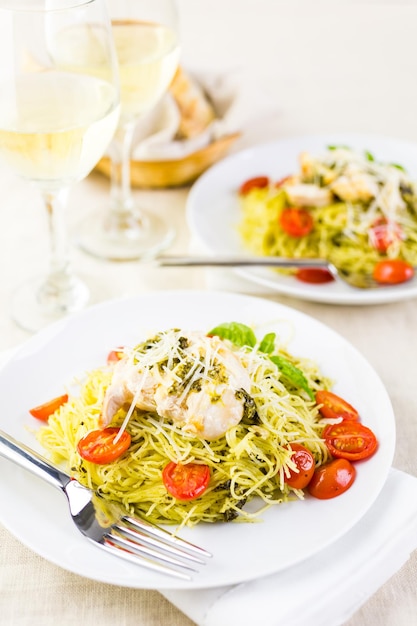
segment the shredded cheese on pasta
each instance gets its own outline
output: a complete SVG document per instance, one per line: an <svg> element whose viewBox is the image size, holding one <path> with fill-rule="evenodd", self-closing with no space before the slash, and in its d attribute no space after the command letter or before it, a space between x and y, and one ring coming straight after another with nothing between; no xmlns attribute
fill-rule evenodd
<svg viewBox="0 0 417 626"><path fill-rule="evenodd" d="M50 453L54 462L66 464L72 476L107 499L119 501L133 514L145 515L153 522L193 526L199 522L238 521L254 521L269 506L292 499L303 498L303 491L291 489L284 481L289 469L295 469L291 456L290 443L300 443L311 451L318 466L328 460L329 455L321 434L323 426L316 404L304 390L285 378L277 365L256 346L252 347L232 348L249 374L251 385L250 394L256 405L257 419L253 421L243 419L218 439L207 441L183 430L169 420L161 418L156 412L139 410L134 404L117 412L111 425L125 427L133 441L124 456L107 465L99 465L83 460L77 452L77 442L89 431L97 428L105 394L112 380L113 367L106 365L88 373L80 386L79 395L74 396L53 415L38 434L39 441ZM197 463L209 465L211 475L209 486L202 496L191 502L178 501L167 492L161 477L163 468L171 461L178 463ZM321 374L313 361L292 356L282 347L274 350L302 372L312 391L330 387L330 381ZM154 343L157 356L147 349L127 351L133 359L139 359L141 366L148 366L156 357L169 368L178 356L172 343L161 333L161 341ZM189 376L186 387L199 376L208 378L215 354L203 355ZM250 501L257 506L245 507Z"/></svg>
<svg viewBox="0 0 417 626"><path fill-rule="evenodd" d="M280 256L292 258L325 258L346 274L353 273L371 274L376 263L385 258L400 258L417 267L417 194L415 184L400 166L376 162L369 153L362 154L346 148L330 149L318 157L305 153L300 154L300 172L291 177L278 188L274 184L262 189L253 189L246 195L240 196L241 218L238 229L245 246L255 254L263 256ZM307 197L305 206L310 212L314 221L314 228L309 234L301 237L294 237L285 233L278 222L284 207L291 205L291 189L300 184L322 192L327 189L329 202L323 206L309 205ZM386 250L378 249L377 241L381 228L386 229L390 242Z"/></svg>

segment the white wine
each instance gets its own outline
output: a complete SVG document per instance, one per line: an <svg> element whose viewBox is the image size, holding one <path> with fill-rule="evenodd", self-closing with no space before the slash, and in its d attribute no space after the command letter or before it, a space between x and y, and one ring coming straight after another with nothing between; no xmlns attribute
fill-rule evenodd
<svg viewBox="0 0 417 626"><path fill-rule="evenodd" d="M37 183L47 189L70 185L88 175L105 151L112 138L118 123L119 108L117 91L113 85L95 76L66 72L46 71L20 77L15 83L0 84L0 157L18 174Z"/></svg>
<svg viewBox="0 0 417 626"><path fill-rule="evenodd" d="M168 27L156 23L131 20L115 20L111 23L119 68L121 99L121 123L135 121L154 106L166 91L178 66L180 51L177 34ZM104 79L108 68L103 62L104 54L102 50L99 29L76 25L60 32L58 37L50 42L50 52L58 68L76 73L82 69L90 74Z"/></svg>
<svg viewBox="0 0 417 626"><path fill-rule="evenodd" d="M121 89L121 121L135 120L155 105L168 88L178 66L180 50L177 36L174 31L164 26L150 22L116 20L112 22L112 26L119 66Z"/></svg>

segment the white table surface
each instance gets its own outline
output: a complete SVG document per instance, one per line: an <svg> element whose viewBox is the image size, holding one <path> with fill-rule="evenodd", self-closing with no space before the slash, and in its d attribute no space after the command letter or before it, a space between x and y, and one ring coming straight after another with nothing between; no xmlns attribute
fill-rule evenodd
<svg viewBox="0 0 417 626"><path fill-rule="evenodd" d="M274 112L261 118L252 115L233 151L268 140L310 133L347 132L373 133L417 142L417 2L296 1L266 0L179 0L184 64L209 71L237 70L274 104ZM415 391L417 336L415 330L416 300L378 306L342 307L295 300L267 292L247 282L231 278L226 282L219 273L193 269L144 269L137 263L114 264L95 260L72 247L73 268L91 285L93 303L117 296L169 288L227 288L247 293L254 293L283 302L322 320L357 347L379 373L391 396L397 420L398 438L394 466L417 476L417 403ZM192 622L156 592L123 589L84 580L43 560L19 544L5 529L0 528L0 620L1 624L47 626L72 624L190 626ZM31 275L44 272L48 261L48 242L45 216L35 190L0 168L0 351L17 345L29 336L12 323L8 309L13 288ZM417 554L351 618L346 626L410 626L417 621ZM188 188L162 191L134 191L138 200L176 225L178 236L170 252L187 252L190 239L184 217ZM108 199L109 181L94 173L72 191L67 216L69 229L73 233L79 220Z"/></svg>

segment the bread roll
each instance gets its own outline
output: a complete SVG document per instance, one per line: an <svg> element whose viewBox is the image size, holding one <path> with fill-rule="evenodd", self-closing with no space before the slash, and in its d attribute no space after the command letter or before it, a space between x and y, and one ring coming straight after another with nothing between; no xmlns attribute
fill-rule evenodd
<svg viewBox="0 0 417 626"><path fill-rule="evenodd" d="M177 104L181 117L177 135L177 139L186 139L194 137L204 131L207 126L217 117L213 107L200 85L180 67L176 73L170 87L170 92Z"/></svg>

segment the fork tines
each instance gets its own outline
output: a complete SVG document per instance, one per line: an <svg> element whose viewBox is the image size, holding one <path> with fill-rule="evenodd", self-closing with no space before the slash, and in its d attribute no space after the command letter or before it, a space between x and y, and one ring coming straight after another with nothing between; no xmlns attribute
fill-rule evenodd
<svg viewBox="0 0 417 626"><path fill-rule="evenodd" d="M193 565L205 565L206 559L212 556L208 551L174 535L146 521L128 516L124 516L105 534L101 545L114 554L137 564L142 564L156 571L186 580L193 579L189 572L194 573L198 571Z"/></svg>

